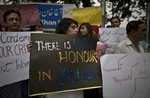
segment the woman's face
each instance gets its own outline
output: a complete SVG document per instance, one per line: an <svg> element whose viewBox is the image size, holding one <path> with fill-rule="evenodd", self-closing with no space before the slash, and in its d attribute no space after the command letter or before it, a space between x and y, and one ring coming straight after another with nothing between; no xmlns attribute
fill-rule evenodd
<svg viewBox="0 0 150 98"><path fill-rule="evenodd" d="M77 25L73 23L69 26L69 27L66 32L67 35L77 35L78 29Z"/></svg>
<svg viewBox="0 0 150 98"><path fill-rule="evenodd" d="M80 31L81 35L84 36L82 35L87 35L88 31L86 26L84 25L82 25Z"/></svg>
<svg viewBox="0 0 150 98"><path fill-rule="evenodd" d="M9 31L19 31L19 30L21 26L21 20L18 14L14 13L9 14L6 18L6 22L8 30Z"/></svg>

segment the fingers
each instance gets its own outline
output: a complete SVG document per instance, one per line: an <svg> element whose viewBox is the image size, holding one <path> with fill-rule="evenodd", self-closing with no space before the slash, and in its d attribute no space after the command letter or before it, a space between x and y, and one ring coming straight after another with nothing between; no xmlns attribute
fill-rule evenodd
<svg viewBox="0 0 150 98"><path fill-rule="evenodd" d="M27 47L27 51L30 52L32 48L33 44L32 46L32 41L31 41L26 45Z"/></svg>

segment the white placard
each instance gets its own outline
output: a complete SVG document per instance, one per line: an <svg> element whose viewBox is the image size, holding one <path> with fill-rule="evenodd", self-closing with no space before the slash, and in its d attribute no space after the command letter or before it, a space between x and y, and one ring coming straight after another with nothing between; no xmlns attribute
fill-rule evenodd
<svg viewBox="0 0 150 98"><path fill-rule="evenodd" d="M104 98L150 98L150 92L149 94L150 88L150 53L146 53L148 54L107 54L101 57L101 65L103 81L103 94Z"/></svg>
<svg viewBox="0 0 150 98"><path fill-rule="evenodd" d="M108 46L107 51L106 49L106 54L113 54L115 52L115 48L117 44L127 36L126 33L126 32L125 28L99 28L100 39L98 39L102 42L107 44Z"/></svg>
<svg viewBox="0 0 150 98"><path fill-rule="evenodd" d="M27 50L27 46L25 46L29 43L30 39L30 33L43 33L40 31L36 32L0 32L0 82L0 87L5 85L9 84L23 80L29 79L29 52Z"/></svg>
<svg viewBox="0 0 150 98"><path fill-rule="evenodd" d="M73 9L76 8L75 4L64 4L63 7L63 18L73 18Z"/></svg>

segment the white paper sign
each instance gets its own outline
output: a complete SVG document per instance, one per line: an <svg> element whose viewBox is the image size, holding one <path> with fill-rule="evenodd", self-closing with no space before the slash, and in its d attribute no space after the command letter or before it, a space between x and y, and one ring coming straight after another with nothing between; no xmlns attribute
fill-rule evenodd
<svg viewBox="0 0 150 98"><path fill-rule="evenodd" d="M0 87L5 85L9 84L23 80L29 79L29 52L27 50L27 43L29 43L30 39L30 33L42 33L42 31L37 31L39 32L0 32Z"/></svg>
<svg viewBox="0 0 150 98"><path fill-rule="evenodd" d="M73 16L72 17L73 13L73 8L76 8L75 4L64 4L63 7L63 18L72 18Z"/></svg>
<svg viewBox="0 0 150 98"><path fill-rule="evenodd" d="M30 37L30 33L16 32L0 32L0 77L1 83L0 81L0 86L4 86L4 85L16 82L22 80L28 79L29 77L29 53L27 52L27 48L26 46L28 42L29 44Z"/></svg>
<svg viewBox="0 0 150 98"><path fill-rule="evenodd" d="M117 44L127 36L126 33L126 32L125 28L99 28L100 39L98 39L102 42L106 43L108 46L107 51L106 49L106 54L109 53L109 54L113 54L115 52L115 48Z"/></svg>
<svg viewBox="0 0 150 98"><path fill-rule="evenodd" d="M146 53L148 54L107 54L101 57L101 65L103 81L103 94L104 98L150 98L150 92L149 94L150 88L150 53Z"/></svg>

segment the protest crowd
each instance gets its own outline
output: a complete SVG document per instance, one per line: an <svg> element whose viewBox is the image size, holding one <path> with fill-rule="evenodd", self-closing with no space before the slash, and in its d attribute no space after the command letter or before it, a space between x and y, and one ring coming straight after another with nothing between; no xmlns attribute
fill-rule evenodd
<svg viewBox="0 0 150 98"><path fill-rule="evenodd" d="M0 81L1 79L0 88L0 98L122 98L149 98L150 96L146 91L150 89L147 85L145 91L142 87L143 93L138 96L139 85L136 80L140 79L144 83L150 83L149 77L150 68L147 66L150 62L149 56L150 48L149 41L146 40L148 35L146 23L142 20L130 20L125 27L120 27L121 23L121 20L119 16L112 16L109 20L110 25L106 26L103 26L102 21L97 18L103 19L100 15L100 7L92 7L88 9L80 8L73 8L72 5L54 4L19 4L15 5L11 5L0 5L1 18L0 19ZM82 9L90 11L95 11L91 9L96 9L99 13L94 12L90 15L82 16L81 13ZM135 82L135 84L128 86L129 81ZM130 68L132 71L125 71ZM128 88L132 92L128 93ZM126 85L125 89L121 86ZM125 93L121 93L125 90L127 90ZM120 91L121 94L115 93ZM107 84L111 84L113 88ZM140 65L144 64L144 66ZM131 74L127 74L131 72Z"/></svg>

